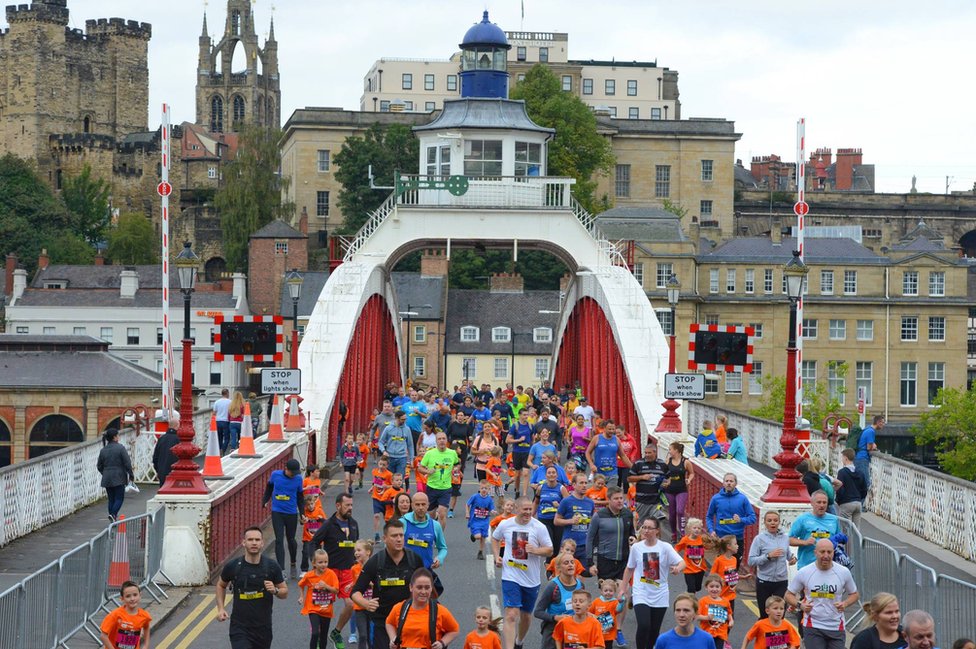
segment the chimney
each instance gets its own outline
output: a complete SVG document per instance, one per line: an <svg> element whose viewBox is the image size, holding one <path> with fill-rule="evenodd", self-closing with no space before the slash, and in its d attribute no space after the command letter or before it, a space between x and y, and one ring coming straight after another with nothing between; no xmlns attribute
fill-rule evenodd
<svg viewBox="0 0 976 649"><path fill-rule="evenodd" d="M782 245L782 228L783 228L781 219L777 217L773 219L770 232L771 241L774 246L778 246Z"/></svg>
<svg viewBox="0 0 976 649"><path fill-rule="evenodd" d="M420 266L420 273L422 277L443 277L447 276L449 263L445 251L435 250L425 250L422 255Z"/></svg>
<svg viewBox="0 0 976 649"><path fill-rule="evenodd" d="M23 295L27 285L27 272L23 269L15 269L13 272L13 276L11 296L11 305L20 297Z"/></svg>
<svg viewBox="0 0 976 649"><path fill-rule="evenodd" d="M94 264L97 266L103 266L104 264L104 257L101 251L99 250L94 259Z"/></svg>
<svg viewBox="0 0 976 649"><path fill-rule="evenodd" d="M233 282L232 295L235 300L239 300L246 295L246 276L242 273L237 272L232 275Z"/></svg>
<svg viewBox="0 0 976 649"><path fill-rule="evenodd" d="M308 232L308 218L307 207L303 206L299 221L299 230L302 234L307 236Z"/></svg>
<svg viewBox="0 0 976 649"><path fill-rule="evenodd" d="M38 259L38 270L41 271L46 269L49 265L49 256L45 247L41 252Z"/></svg>
<svg viewBox="0 0 976 649"><path fill-rule="evenodd" d="M862 165L862 149L847 148L845 149L838 149L836 160L834 189L841 190L850 190L853 186L853 180L855 167Z"/></svg>
<svg viewBox="0 0 976 649"><path fill-rule="evenodd" d="M524 289L524 284L523 277L518 273L493 273L490 278L490 293L523 293Z"/></svg>
<svg viewBox="0 0 976 649"><path fill-rule="evenodd" d="M4 294L9 296L12 295L14 279L14 272L17 268L18 256L14 253L9 253L6 258L5 275L5 287Z"/></svg>
<svg viewBox="0 0 976 649"><path fill-rule="evenodd" d="M125 298L134 298L139 286L139 281L137 272L131 267L126 267L120 274L120 297Z"/></svg>

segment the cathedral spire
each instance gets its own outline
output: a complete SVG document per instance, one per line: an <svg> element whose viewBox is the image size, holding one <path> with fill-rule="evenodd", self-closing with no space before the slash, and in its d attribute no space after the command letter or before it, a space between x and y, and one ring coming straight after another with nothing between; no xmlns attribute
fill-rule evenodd
<svg viewBox="0 0 976 649"><path fill-rule="evenodd" d="M203 16L203 22L201 36L205 37L209 36L208 28L206 10Z"/></svg>
<svg viewBox="0 0 976 649"><path fill-rule="evenodd" d="M266 42L275 42L274 25L273 15L270 22L270 26L268 38L267 37Z"/></svg>

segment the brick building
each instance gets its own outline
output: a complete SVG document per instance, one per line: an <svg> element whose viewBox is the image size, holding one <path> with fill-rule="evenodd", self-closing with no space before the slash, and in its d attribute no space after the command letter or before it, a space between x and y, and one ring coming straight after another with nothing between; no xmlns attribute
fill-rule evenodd
<svg viewBox="0 0 976 649"><path fill-rule="evenodd" d="M278 312L285 274L294 268L304 273L308 268L308 238L306 234L295 229L281 220L275 220L251 235L249 243L248 258L249 277L248 286L248 300L252 313L259 315L272 315ZM286 315L291 313L290 308Z"/></svg>

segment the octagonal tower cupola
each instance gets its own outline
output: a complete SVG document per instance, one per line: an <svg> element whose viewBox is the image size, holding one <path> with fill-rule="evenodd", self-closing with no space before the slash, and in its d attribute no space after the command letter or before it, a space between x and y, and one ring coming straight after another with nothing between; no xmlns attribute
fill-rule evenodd
<svg viewBox="0 0 976 649"><path fill-rule="evenodd" d="M461 98L508 98L509 76L507 69L507 61L508 51L511 47L503 30L496 24L490 22L487 9L485 10L482 21L472 26L465 34L459 46L462 50L461 63Z"/></svg>

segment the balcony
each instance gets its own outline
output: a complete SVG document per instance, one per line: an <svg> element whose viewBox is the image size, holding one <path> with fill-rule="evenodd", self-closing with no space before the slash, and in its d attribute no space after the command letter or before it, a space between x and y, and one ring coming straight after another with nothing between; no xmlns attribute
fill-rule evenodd
<svg viewBox="0 0 976 649"><path fill-rule="evenodd" d="M398 204L402 207L447 208L532 209L544 209L563 210L572 209L571 188L576 179L563 177L517 176L497 176L483 177L402 175L398 180L396 190Z"/></svg>

